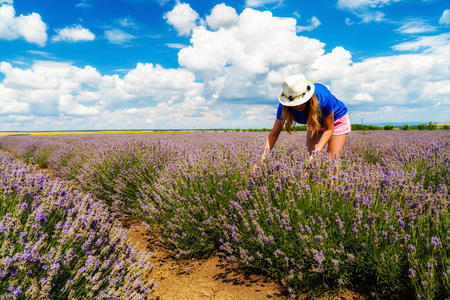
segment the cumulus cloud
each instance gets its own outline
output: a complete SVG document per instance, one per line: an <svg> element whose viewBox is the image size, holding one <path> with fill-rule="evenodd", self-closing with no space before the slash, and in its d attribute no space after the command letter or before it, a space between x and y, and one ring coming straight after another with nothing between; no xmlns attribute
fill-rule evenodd
<svg viewBox="0 0 450 300"><path fill-rule="evenodd" d="M12 1L5 1L2 3L7 3L0 6L0 39L12 40L20 38L24 38L27 42L36 44L40 46L44 46L47 40L47 25L42 20L40 15L33 12L32 14L15 16L15 8L11 5Z"/></svg>
<svg viewBox="0 0 450 300"><path fill-rule="evenodd" d="M28 113L30 108L29 104L24 102L18 101L16 95L16 91L13 89L7 87L3 84L0 84L0 114L5 114L12 113L16 114L23 113Z"/></svg>
<svg viewBox="0 0 450 300"><path fill-rule="evenodd" d="M303 73L313 80L319 82L327 82L335 94L347 104L355 107L356 111L375 111L387 106L394 110L412 101L444 105L449 104L444 95L448 95L446 85L448 78L444 74L449 67L449 61L445 53L449 50L448 34L424 37L405 43L398 44L392 48L398 51L420 51L416 54L404 54L382 57L376 57L353 63L350 52L342 47L337 47L329 53L325 53L324 44L317 40L297 35L295 19L274 17L270 12L263 12L246 8L239 16L239 20L233 27L212 31L202 26L196 27L191 36L191 45L180 50L179 55L179 62L181 66L195 73L204 83L204 94L207 99L212 99L224 103L251 103L261 105L276 106L275 100L284 77L294 73ZM436 88L434 92L431 87Z"/></svg>
<svg viewBox="0 0 450 300"><path fill-rule="evenodd" d="M358 93L354 96L353 100L355 103L366 102L373 102L374 100L374 99L370 94L366 93Z"/></svg>
<svg viewBox="0 0 450 300"><path fill-rule="evenodd" d="M276 83L273 79L277 77L274 73L283 73L283 69L287 68L298 71L307 69L309 65L324 53L323 44L317 40L296 35L296 20L292 18L283 18L273 17L272 13L268 11L263 12L248 8L239 15L239 22L234 26L216 31L211 31L202 26L196 27L193 31L191 39L191 46L181 49L179 53L179 64L189 70L194 72L204 79L207 97L226 99L241 98L250 96L265 99L274 95L274 91L279 89L278 85L283 81L280 77ZM266 82L266 76L271 72L272 81Z"/></svg>
<svg viewBox="0 0 450 300"><path fill-rule="evenodd" d="M191 8L189 4L185 3L177 3L173 9L165 14L164 18L166 19L167 23L175 27L179 35L189 35L196 24L196 22L199 17L198 13Z"/></svg>
<svg viewBox="0 0 450 300"><path fill-rule="evenodd" d="M72 42L85 41L91 41L95 39L95 35L88 29L84 28L80 25L75 25L71 27L67 27L60 29L56 29L57 34L52 38L52 41L56 42L61 41L68 41Z"/></svg>
<svg viewBox="0 0 450 300"><path fill-rule="evenodd" d="M346 76L351 68L353 63L351 59L351 53L340 46L333 49L331 53L324 54L317 58L310 66L309 77L314 81L329 81Z"/></svg>
<svg viewBox="0 0 450 300"><path fill-rule="evenodd" d="M418 53L369 58L359 63L355 63L345 71L345 76L334 78L331 82L332 89L344 99L348 99L348 104L354 104L372 99L374 99L372 106L366 106L365 110L370 111L388 105L398 109L402 106L430 107L439 102L448 106L449 102L448 73L450 62L446 56L450 48L450 44L447 40L447 44L428 42L428 48ZM403 49L419 49L412 45Z"/></svg>
<svg viewBox="0 0 450 300"><path fill-rule="evenodd" d="M450 24L450 9L445 9L443 13L439 20L439 24Z"/></svg>
<svg viewBox="0 0 450 300"><path fill-rule="evenodd" d="M206 22L209 27L213 29L219 29L221 26L226 28L234 25L238 22L239 18L234 8L226 5L223 3L217 5L212 9L211 14L206 17Z"/></svg>
<svg viewBox="0 0 450 300"><path fill-rule="evenodd" d="M336 47L330 53L324 50L325 43L298 34L296 19L276 17L270 12L246 8L230 26L205 24L193 27L189 43L178 52L179 68L167 68L150 63L138 63L132 70L124 70L124 76L101 74L92 66L76 67L69 63L37 61L30 67L16 67L7 62L0 62L0 71L6 76L0 84L1 113L0 124L3 128L21 123L31 127L58 126L65 128L98 129L111 128L213 128L222 127L235 128L272 126L278 101L277 97L284 77L296 73L303 73L313 81L325 83L335 95L347 105L353 121L363 117L365 121L402 121L423 120L424 112L436 118L446 119L449 113L450 81L448 77L450 44L450 34L422 36L394 46L395 55L368 58L358 62L353 62L351 53L343 47Z"/></svg>
<svg viewBox="0 0 450 300"><path fill-rule="evenodd" d="M195 77L191 72L181 69L166 69L158 65L139 63L122 78L117 75L102 75L94 68L90 66L80 68L64 62L44 61L35 61L31 68L23 68L15 67L7 62L0 62L0 72L6 76L0 86L0 100L2 109L0 114L13 113L28 113L41 116L77 116L98 115L102 111L108 110L112 111L121 109L125 102L129 106L154 106L160 103L182 107L186 113L203 106L207 103L202 97L202 84L195 81Z"/></svg>

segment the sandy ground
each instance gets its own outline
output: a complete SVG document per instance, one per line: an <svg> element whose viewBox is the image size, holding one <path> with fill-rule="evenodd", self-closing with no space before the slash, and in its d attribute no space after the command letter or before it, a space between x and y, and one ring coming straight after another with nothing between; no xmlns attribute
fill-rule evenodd
<svg viewBox="0 0 450 300"><path fill-rule="evenodd" d="M246 274L243 270L230 266L223 258L215 256L205 259L175 260L159 241L139 222L132 222L123 225L129 229L128 240L135 249L151 251L153 255L152 262L154 266L153 271L147 275L147 279L154 279L158 284L153 293L149 295L148 300L167 300L184 299L188 300L201 299L217 299L221 300L236 299L252 300L265 299L289 299L288 295L283 295L281 287L273 280L269 280L262 275L252 274ZM298 299L365 299L367 298L348 290L343 290L338 296L326 295L317 298L307 294L300 295Z"/></svg>
<svg viewBox="0 0 450 300"><path fill-rule="evenodd" d="M149 235L145 227L137 222L128 225L129 233L128 237L131 244L139 250L146 250L152 252L154 256L152 262L154 266L153 270L148 276L149 279L153 278L159 285L148 299L153 300L159 299L163 300L176 299L256 299L289 299L285 296L281 295L279 286L275 283L270 281L259 275L250 274L246 274L238 269L227 265L224 259L214 256L208 259L187 259L177 260L172 257L164 247L159 243L157 238Z"/></svg>

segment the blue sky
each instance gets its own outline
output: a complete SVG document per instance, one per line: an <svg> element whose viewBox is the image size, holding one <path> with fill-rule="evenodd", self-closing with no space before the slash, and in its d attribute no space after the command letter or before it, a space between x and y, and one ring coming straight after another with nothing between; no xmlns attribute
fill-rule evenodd
<svg viewBox="0 0 450 300"><path fill-rule="evenodd" d="M352 122L449 122L450 92L450 7L446 1L432 0L344 0L324 1L264 0L218 1L127 0L26 1L0 0L0 130L37 130L167 128L251 128L271 127L274 121L278 95L283 78L294 73L303 73L311 80L325 83L335 95L348 106Z"/></svg>

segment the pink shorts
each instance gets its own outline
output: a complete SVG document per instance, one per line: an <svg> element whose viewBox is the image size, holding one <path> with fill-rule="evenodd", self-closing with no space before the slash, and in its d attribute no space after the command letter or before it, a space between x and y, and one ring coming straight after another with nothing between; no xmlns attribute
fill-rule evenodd
<svg viewBox="0 0 450 300"><path fill-rule="evenodd" d="M339 135L348 134L350 131L351 133L351 125L348 113L346 113L346 114L334 122L334 130L332 135ZM324 132L325 129L323 128L319 128L319 132ZM308 130L310 130L310 128L308 125Z"/></svg>

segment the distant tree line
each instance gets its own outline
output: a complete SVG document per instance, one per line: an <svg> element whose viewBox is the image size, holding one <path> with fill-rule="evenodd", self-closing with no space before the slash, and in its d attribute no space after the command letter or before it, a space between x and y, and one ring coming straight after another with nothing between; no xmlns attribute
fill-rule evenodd
<svg viewBox="0 0 450 300"><path fill-rule="evenodd" d="M374 125L354 124L350 125L352 130L435 130L439 129L444 130L450 130L450 125L446 124L439 125L430 121L426 124L409 125L407 124L400 126L389 125L379 126ZM271 131L271 128L251 129L240 129L239 128L235 129L223 130L226 132L230 131L233 132L262 132ZM295 125L290 131L306 131L307 128L306 125Z"/></svg>
<svg viewBox="0 0 450 300"><path fill-rule="evenodd" d="M439 125L430 121L426 124L409 125L407 124L400 126L389 125L379 126L374 125L352 124L351 126L353 131L354 130L435 130L439 129L446 130L450 129L450 125L446 124Z"/></svg>

